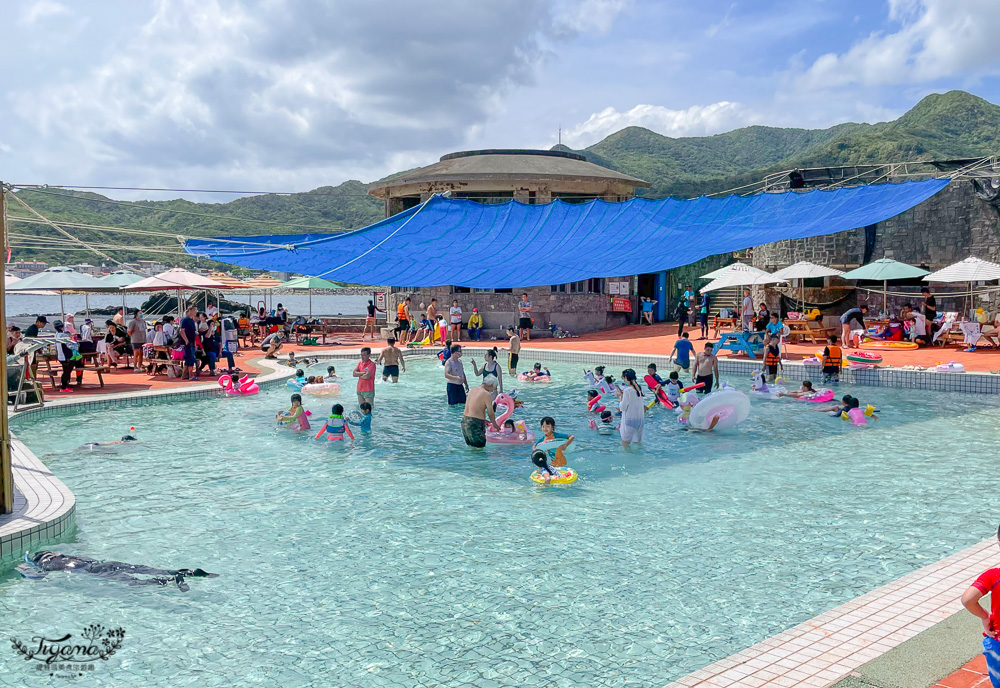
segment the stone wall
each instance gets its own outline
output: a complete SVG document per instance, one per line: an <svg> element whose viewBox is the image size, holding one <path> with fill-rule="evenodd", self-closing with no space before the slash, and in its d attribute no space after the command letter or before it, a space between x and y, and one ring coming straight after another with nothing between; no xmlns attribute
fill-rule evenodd
<svg viewBox="0 0 1000 688"><path fill-rule="evenodd" d="M389 294L390 321L395 321L396 306L407 296L411 297L411 315L423 314L432 297L438 299L438 311L446 317L453 300L457 300L463 311L463 322L467 322L474 306L480 310L487 335L501 337L507 325L518 325L517 304L526 291L533 306L534 330L532 336L548 337L550 323L576 334L580 334L627 325L632 317L630 313L614 313L610 311L611 296L599 294L586 294L552 293L549 286L514 290L512 294L482 293L453 293L450 286L420 288L414 291L402 291Z"/></svg>
<svg viewBox="0 0 1000 688"><path fill-rule="evenodd" d="M821 237L777 242L755 247L752 264L770 272L803 260L844 270L848 270L883 257L936 270L970 256L1000 263L1000 213L995 206L977 195L971 182L958 180L925 202L890 219L872 226ZM806 289L806 301L831 301L844 294L843 288L853 284L834 279L828 285L831 289ZM919 300L919 288L905 288L915 297L889 297L891 311L903 303ZM939 297L939 311L961 309L961 298ZM934 284L933 291L958 292L967 285ZM881 307L882 297L859 292L859 299ZM768 302L777 301L776 291L768 287Z"/></svg>

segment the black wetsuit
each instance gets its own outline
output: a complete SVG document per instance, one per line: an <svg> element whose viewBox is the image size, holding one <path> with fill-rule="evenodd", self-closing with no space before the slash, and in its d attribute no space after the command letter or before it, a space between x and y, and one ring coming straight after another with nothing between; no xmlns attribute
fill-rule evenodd
<svg viewBox="0 0 1000 688"><path fill-rule="evenodd" d="M197 577L215 577L219 575L206 572L201 569L189 569L167 570L115 561L102 562L87 557L68 555L43 550L36 553L28 560L27 554L25 558L29 566L42 572L61 571L84 572L104 578L124 582L130 585L165 585L175 582L182 591L190 589L184 581L186 576ZM154 578L138 578L131 574L150 575Z"/></svg>

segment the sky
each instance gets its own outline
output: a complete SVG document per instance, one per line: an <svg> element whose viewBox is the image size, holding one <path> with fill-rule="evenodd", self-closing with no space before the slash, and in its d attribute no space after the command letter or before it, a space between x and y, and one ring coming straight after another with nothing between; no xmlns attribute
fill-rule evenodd
<svg viewBox="0 0 1000 688"><path fill-rule="evenodd" d="M0 61L7 66L0 90L0 178L9 183L281 191L303 191L356 179L367 182L401 170L429 164L451 151L484 148L547 148L558 142L582 149L625 126L638 125L671 137L711 135L754 124L819 128L846 121L878 122L896 118L929 93L963 89L1000 104L1000 56L992 41L1000 32L1000 3L996 0L443 0L420 4L407 0L136 0L120 1L0 0L6 16L0 27ZM109 197L229 200L201 193L108 191Z"/></svg>

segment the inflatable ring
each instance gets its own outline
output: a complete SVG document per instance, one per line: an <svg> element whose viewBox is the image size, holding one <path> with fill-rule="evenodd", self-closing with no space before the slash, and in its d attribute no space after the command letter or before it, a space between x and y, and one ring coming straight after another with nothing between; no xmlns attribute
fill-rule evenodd
<svg viewBox="0 0 1000 688"><path fill-rule="evenodd" d="M547 452L554 452L568 439L567 437L559 438L558 437L552 440L544 440L538 443L534 448ZM564 454L570 454L574 452L576 444L575 442L562 450Z"/></svg>
<svg viewBox="0 0 1000 688"><path fill-rule="evenodd" d="M527 373L522 373L518 375L518 380L526 382L547 383L551 382L551 375L542 375L535 377L527 377Z"/></svg>
<svg viewBox="0 0 1000 688"><path fill-rule="evenodd" d="M303 394L316 395L340 395L340 386L336 383L318 383L314 384L307 384L300 388Z"/></svg>
<svg viewBox="0 0 1000 688"><path fill-rule="evenodd" d="M563 469L555 469L559 473L559 477L549 479L549 484L569 484L575 482L579 475L572 469L567 467ZM545 481L538 470L535 470L530 477L533 482L544 485Z"/></svg>
<svg viewBox="0 0 1000 688"><path fill-rule="evenodd" d="M964 364L952 361L948 363L943 363L936 365L934 369L941 372L964 373L965 369Z"/></svg>
<svg viewBox="0 0 1000 688"><path fill-rule="evenodd" d="M912 350L918 348L918 344L913 342L893 341L870 340L860 343L860 349L887 350Z"/></svg>
<svg viewBox="0 0 1000 688"><path fill-rule="evenodd" d="M766 390L754 389L750 389L750 394L757 397L767 399L775 399L779 398L779 395L787 392L786 388L781 386L771 385L773 386L768 386Z"/></svg>
<svg viewBox="0 0 1000 688"><path fill-rule="evenodd" d="M882 363L883 359L882 355L874 352L856 351L851 351L846 354L846 360L850 362L876 365Z"/></svg>
<svg viewBox="0 0 1000 688"><path fill-rule="evenodd" d="M723 389L706 395L690 410L687 421L689 426L699 430L720 429L727 429L735 427L749 416L750 408L750 401L746 394L734 389Z"/></svg>
<svg viewBox="0 0 1000 688"><path fill-rule="evenodd" d="M301 390L306 383L305 379L293 378L286 381L286 388L298 391Z"/></svg>
<svg viewBox="0 0 1000 688"><path fill-rule="evenodd" d="M829 388L823 388L825 389L816 390L811 396L805 397L800 397L798 401L806 401L816 403L822 403L832 401L835 395L833 390Z"/></svg>

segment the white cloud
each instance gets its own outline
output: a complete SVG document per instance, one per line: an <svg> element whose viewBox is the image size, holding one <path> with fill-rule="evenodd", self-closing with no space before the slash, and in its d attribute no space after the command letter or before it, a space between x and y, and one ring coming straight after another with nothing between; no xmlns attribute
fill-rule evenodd
<svg viewBox="0 0 1000 688"><path fill-rule="evenodd" d="M18 23L23 26L31 26L40 21L46 18L70 13L69 9L64 5L53 0L37 0L33 2L24 5L18 19Z"/></svg>
<svg viewBox="0 0 1000 688"><path fill-rule="evenodd" d="M1000 32L1000 14L996 0L889 0L890 20L899 23L899 29L890 33L876 32L863 39L842 54L830 53L820 56L799 79L799 87L818 89L833 88L856 84L868 86L908 83L926 83L942 78L967 73L983 75L1000 73L1000 63L995 46L995 38Z"/></svg>
<svg viewBox="0 0 1000 688"><path fill-rule="evenodd" d="M369 180L396 170L389 166L400 159L429 159L462 146L470 133L489 121L509 91L534 82L536 71L552 46L576 33L605 31L628 3L623 0L507 0L502 3L470 3L463 0L440 0L415 12L409 0L342 0L334 4L323 0L158 0L154 16L126 44L110 46L96 67L9 93L20 122L40 148L62 151L56 173L71 167L79 178L119 176L138 180L176 178L243 181L261 187L278 178L329 182L366 173Z"/></svg>
<svg viewBox="0 0 1000 688"><path fill-rule="evenodd" d="M739 103L722 101L704 106L695 106L682 110L676 110L654 105L638 105L627 111L621 113L612 106L593 114L584 122L568 130L564 135L565 143L575 148L586 147L625 127L639 126L667 136L700 136L718 133L751 123L755 120L754 115Z"/></svg>
<svg viewBox="0 0 1000 688"><path fill-rule="evenodd" d="M553 10L553 16L557 27L568 29L575 33L596 33L600 34L608 32L619 15L631 6L631 0L556 0Z"/></svg>

